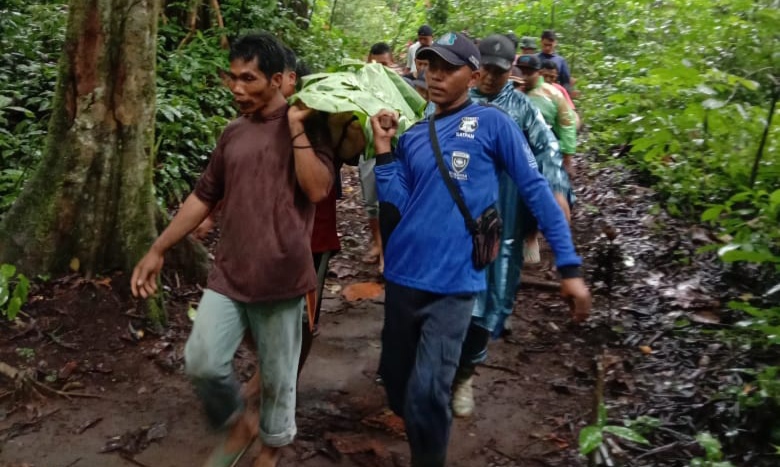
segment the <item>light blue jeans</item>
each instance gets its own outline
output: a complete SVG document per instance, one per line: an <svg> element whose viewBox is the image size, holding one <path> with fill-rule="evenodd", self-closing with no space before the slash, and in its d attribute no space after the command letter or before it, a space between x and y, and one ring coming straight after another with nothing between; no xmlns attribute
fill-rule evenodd
<svg viewBox="0 0 780 467"><path fill-rule="evenodd" d="M260 437L265 446L280 447L291 443L297 431L295 420L297 370L301 347L302 319L304 301L303 297L272 302L250 303L238 302L211 290L206 289L199 305L194 325L185 348L185 372L192 380L198 394L203 401L209 422L216 428L226 427L243 409L243 402L239 394L239 384L233 369L233 357L244 336L246 328L250 329L256 344L262 383L260 427Z"/></svg>
<svg viewBox="0 0 780 467"><path fill-rule="evenodd" d="M361 155L358 166L364 205L368 218L378 218L379 214L379 204L377 190L376 179L374 169L376 162L376 158L365 159L365 155Z"/></svg>

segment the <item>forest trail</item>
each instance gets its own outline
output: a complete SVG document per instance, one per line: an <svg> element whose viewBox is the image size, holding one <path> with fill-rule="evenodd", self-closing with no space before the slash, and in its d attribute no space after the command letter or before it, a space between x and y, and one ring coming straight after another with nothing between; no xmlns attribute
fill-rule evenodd
<svg viewBox="0 0 780 467"><path fill-rule="evenodd" d="M198 466L219 438L207 429L199 403L182 372L183 347L190 325L186 311L188 303L196 303L200 292L195 288L171 289L171 325L161 337L148 332L137 341L127 328L141 324L133 316L134 305L118 297L128 297L125 276L117 275L110 280L86 282L74 275L51 282L37 291L28 312L34 320L34 329L7 331L12 337L0 345L0 361L36 366L43 375L50 375L56 388L68 383L82 392L101 395L101 399L51 399L22 406L5 397L0 412L0 466L67 467L141 465L151 467ZM587 325L573 325L555 288L526 285L520 290L511 335L491 343L489 359L475 380L476 411L473 418L455 421L449 451L449 465L460 467L483 466L583 466L577 454L577 434L591 419L596 374L593 363L605 344L621 344L607 325L617 310L636 301L632 287L613 287L611 300L597 293L606 290L602 279L594 289L594 314ZM281 466L407 466L408 451L399 422L389 415L384 403L384 390L374 381L379 355L383 295L367 300L347 301L341 292L351 283L380 281L374 267L361 262L369 236L361 207L356 170L345 169L345 196L338 207L343 251L331 261L331 275L327 282L320 336L316 340L299 385L298 436L293 446L285 450ZM648 215L650 191L628 181L624 174L603 170L578 177L574 229L579 251L586 259L591 277L604 275L604 247L611 242L602 234L603 226L625 222L641 231L631 233L634 240L650 229L637 221ZM523 272L540 284L554 280L549 249L544 248L543 262ZM240 350L236 365L243 380L252 374L252 355ZM621 361L623 354L643 357L634 349L613 350L613 362ZM247 467L259 447L256 443L238 466ZM650 274L638 264L629 277L644 277ZM611 378L623 383L632 377L610 370ZM13 352L16 347L30 349L25 355ZM579 165L580 173L588 171L583 160Z"/></svg>

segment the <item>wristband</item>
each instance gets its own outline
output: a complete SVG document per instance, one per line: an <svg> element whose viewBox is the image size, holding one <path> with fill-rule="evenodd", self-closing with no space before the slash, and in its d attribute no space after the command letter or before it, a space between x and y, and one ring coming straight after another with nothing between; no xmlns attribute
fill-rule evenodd
<svg viewBox="0 0 780 467"><path fill-rule="evenodd" d="M379 166L391 163L395 160L392 152L387 152L379 154L375 155L376 163Z"/></svg>
<svg viewBox="0 0 780 467"><path fill-rule="evenodd" d="M561 279L581 278L583 276L582 271L580 266L572 265L568 266L564 266L557 268Z"/></svg>
<svg viewBox="0 0 780 467"><path fill-rule="evenodd" d="M293 141L300 136L305 134L305 131L301 131L301 132L297 134L291 138L291 142Z"/></svg>
<svg viewBox="0 0 780 467"><path fill-rule="evenodd" d="M299 146L293 145L292 147L295 149L306 149L314 147L310 145L303 146Z"/></svg>

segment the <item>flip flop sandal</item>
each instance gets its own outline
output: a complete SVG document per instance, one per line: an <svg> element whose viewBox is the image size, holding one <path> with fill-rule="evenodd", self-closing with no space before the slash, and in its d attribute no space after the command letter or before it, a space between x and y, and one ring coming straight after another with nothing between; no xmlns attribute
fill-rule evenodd
<svg viewBox="0 0 780 467"><path fill-rule="evenodd" d="M224 446L226 441L222 441L212 452L203 467L235 467L240 461L252 445L257 437L253 437L243 448L238 451L230 453L225 452Z"/></svg>

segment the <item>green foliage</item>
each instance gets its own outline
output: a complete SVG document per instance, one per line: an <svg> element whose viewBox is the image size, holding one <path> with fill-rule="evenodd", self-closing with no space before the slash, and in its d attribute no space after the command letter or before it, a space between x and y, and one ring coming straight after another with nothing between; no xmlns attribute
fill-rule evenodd
<svg viewBox="0 0 780 467"><path fill-rule="evenodd" d="M449 8L449 0L433 0L430 8L428 9L426 14L429 25L440 34L449 31L446 27L449 14L448 12Z"/></svg>
<svg viewBox="0 0 780 467"><path fill-rule="evenodd" d="M750 371L747 373L753 373L755 377L754 384L740 389L738 397L741 407L756 408L780 407L780 368L776 366L768 366L758 371ZM778 428L780 428L780 421L778 421Z"/></svg>
<svg viewBox="0 0 780 467"><path fill-rule="evenodd" d="M737 330L742 329L758 334L758 345L776 345L780 344L780 307L766 307L754 306L747 302L735 301L731 301L728 305L731 309L740 311L747 315L747 319L742 320L737 323Z"/></svg>
<svg viewBox="0 0 780 467"><path fill-rule="evenodd" d="M27 277L20 273L17 274L16 267L9 264L2 264L0 267L0 311L9 321L13 321L21 310L22 305L27 304L30 283Z"/></svg>
<svg viewBox="0 0 780 467"><path fill-rule="evenodd" d="M483 37L495 33L504 33L513 32L519 36L530 36L539 37L542 31L550 27L552 19L553 8L556 3L552 0L540 0L531 2L520 0L512 0L501 2L496 2L488 0L476 0L472 1L452 0L447 21L447 30L454 31L464 31L473 37ZM579 27L572 29L561 27L561 38L565 38L566 31L578 31Z"/></svg>
<svg viewBox="0 0 780 467"><path fill-rule="evenodd" d="M62 45L67 14L65 6L55 2L33 1L6 1L0 8L0 214L6 211L17 197L30 170L40 159L49 118L57 72L57 61Z"/></svg>
<svg viewBox="0 0 780 467"><path fill-rule="evenodd" d="M155 184L158 195L165 204L172 204L183 199L191 190L201 171L205 168L210 154L222 129L236 113L230 105L232 99L228 89L222 85L218 72L227 68L226 52L220 48L218 34L198 34L187 46L179 50L166 50L180 39L181 28L169 24L161 29L158 45L157 104L155 153L157 160L155 175Z"/></svg>
<svg viewBox="0 0 780 467"><path fill-rule="evenodd" d="M718 439L714 437L708 432L701 432L696 437L696 441L704 448L706 455L705 459L699 458L693 458L690 464L691 467L733 467L733 464L727 461L722 461L723 456L721 444Z"/></svg>
<svg viewBox="0 0 780 467"><path fill-rule="evenodd" d="M398 74L377 63L366 64L360 61L346 62L337 72L307 76L303 82L303 88L293 97L292 102L299 100L310 108L333 114L342 113L350 113L362 124L367 140L371 140L372 135L369 118L383 109L389 108L399 112L398 135L405 131L421 118L426 102L400 78ZM372 148L373 144L367 144L365 157L370 158L374 156Z"/></svg>
<svg viewBox="0 0 780 467"><path fill-rule="evenodd" d="M748 2L740 0L714 3L697 0L666 1L659 9L650 2L608 2L590 6L577 12L587 33L578 55L589 61L597 57L600 61L575 72L585 93L585 118L592 130L591 145L600 148L617 144L630 144L630 153L624 162L650 175L671 213L685 215L697 213L707 204L722 201L748 188L751 167L767 117L772 79L769 75L775 72L777 36L772 26L780 17L769 5L774 1ZM768 191L780 173L780 158L776 150L780 141L780 129L776 126L771 129L756 189ZM695 10L697 15L683 14Z"/></svg>
<svg viewBox="0 0 780 467"><path fill-rule="evenodd" d="M578 442L581 455L587 455L595 450L602 444L605 432L635 443L650 445L649 441L635 428L640 426L646 428L654 425L658 421L651 421L651 417L647 417L641 422L626 422L625 426L607 425L607 413L605 405L601 402L598 409L598 415L596 424L584 427L580 432Z"/></svg>
<svg viewBox="0 0 780 467"><path fill-rule="evenodd" d="M26 360L28 363L35 359L35 350L31 348L23 347L19 347L21 348L16 348L16 352L18 356Z"/></svg>

